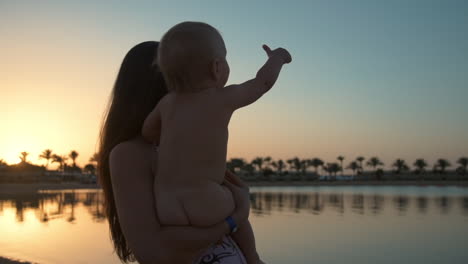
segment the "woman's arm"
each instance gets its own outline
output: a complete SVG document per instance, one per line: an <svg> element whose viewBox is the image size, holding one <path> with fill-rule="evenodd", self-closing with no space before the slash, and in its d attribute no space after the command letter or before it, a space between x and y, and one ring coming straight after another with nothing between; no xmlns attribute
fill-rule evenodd
<svg viewBox="0 0 468 264"><path fill-rule="evenodd" d="M141 142L128 142L120 144L113 149L110 156L110 164L112 183L117 211L121 228L129 246L140 263L174 263L170 261L176 259L181 250L186 250L196 252L219 240L223 236L229 232L229 227L225 221L213 226L205 228L185 227L161 227L157 216L153 192L153 176L151 170L151 145ZM232 191L237 203L239 203L233 216L237 222L241 222L247 220L249 208L245 206L248 202L248 197L240 187L233 187Z"/></svg>

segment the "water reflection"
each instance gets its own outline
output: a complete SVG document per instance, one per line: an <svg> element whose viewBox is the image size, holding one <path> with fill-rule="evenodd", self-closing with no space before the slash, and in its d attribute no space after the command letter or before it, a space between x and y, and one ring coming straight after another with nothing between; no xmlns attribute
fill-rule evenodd
<svg viewBox="0 0 468 264"><path fill-rule="evenodd" d="M401 217L410 211L425 215L430 209L442 214L446 214L456 207L468 216L468 196L447 196L441 195L437 196L413 195L396 194L390 195L355 193L327 192L320 191L312 192L252 191L251 196L251 207L253 215L270 215L274 213L307 213L319 215L328 210L341 215L345 213L378 215L388 211L396 212ZM62 218L73 224L80 220L75 211L77 207L84 206L94 222L105 222L104 203L104 197L101 190L61 190L34 193L12 194L0 194L0 217L5 209L14 208L16 213L16 222L23 222L25 211L32 210L36 218L43 223Z"/></svg>
<svg viewBox="0 0 468 264"><path fill-rule="evenodd" d="M464 197L460 198L461 203L464 209L464 213L467 214L468 214L468 197Z"/></svg>
<svg viewBox="0 0 468 264"><path fill-rule="evenodd" d="M4 209L15 208L16 214L16 222L24 222L24 213L28 210L33 210L36 217L40 222L46 223L55 219L63 218L72 224L78 221L75 210L78 206L83 205L92 217L95 222L100 222L105 221L104 206L104 199L102 191L98 190L79 190L68 190L64 191L52 191L32 193L8 194L0 194L0 214L2 214Z"/></svg>
<svg viewBox="0 0 468 264"><path fill-rule="evenodd" d="M468 197L440 196L433 197L404 195L400 194L396 195L365 194L359 193L353 194L316 192L300 193L264 192L253 192L251 195L251 207L253 215L269 215L275 212L310 213L318 215L328 210L336 212L340 215L351 212L355 214L362 215L366 214L377 215L381 214L387 211L397 212L397 215L403 216L410 211L421 214L425 214L428 210L436 210L440 213L445 214L452 210L455 203L458 204L457 208L461 210L464 214L468 214Z"/></svg>
<svg viewBox="0 0 468 264"><path fill-rule="evenodd" d="M425 213L427 212L428 204L428 199L426 197L422 196L416 198L417 202L417 206L419 210L420 213Z"/></svg>

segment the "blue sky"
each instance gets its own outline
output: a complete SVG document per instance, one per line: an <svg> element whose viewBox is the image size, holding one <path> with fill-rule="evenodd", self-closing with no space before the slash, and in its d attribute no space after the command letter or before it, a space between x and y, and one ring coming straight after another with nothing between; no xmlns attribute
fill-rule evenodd
<svg viewBox="0 0 468 264"><path fill-rule="evenodd" d="M126 52L134 45L145 40L158 40L166 30L176 23L187 20L204 21L218 28L225 38L231 70L230 83L241 82L253 77L266 58L261 46L264 42L272 47L282 46L290 50L294 62L286 66L276 86L256 104L238 111L231 122L230 155L251 158L257 155L271 155L275 158L319 156L332 161L340 153L351 159L358 155L378 155L388 163L398 156L411 160L422 156L430 160L440 157L452 159L468 154L468 35L468 1L445 1L344 1L134 1L130 2L104 1L1 1L0 6L0 32L5 38L0 45L0 54L7 57L5 66L0 68L9 83L0 81L0 90L12 98L16 95L10 90L18 86L24 76L12 71L10 66L18 70L33 71L42 67L39 61L51 67L45 74L48 85L59 65L76 69L60 74L61 81L53 82L58 87L65 87L67 78L81 84L74 91L94 95L85 100L89 122L80 125L89 129L86 140L91 147L85 147L85 143L77 145L84 154L92 153L101 115L121 60ZM42 97L67 96L69 92L51 90L42 93ZM38 54L42 49L44 53L35 61L28 61L28 54ZM14 111L11 105L6 111Z"/></svg>

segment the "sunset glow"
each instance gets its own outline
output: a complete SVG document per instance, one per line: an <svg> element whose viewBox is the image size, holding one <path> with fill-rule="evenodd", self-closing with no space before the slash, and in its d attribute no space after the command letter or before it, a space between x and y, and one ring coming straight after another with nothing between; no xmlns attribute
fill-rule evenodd
<svg viewBox="0 0 468 264"><path fill-rule="evenodd" d="M72 4L59 1L31 2L3 1L0 5L0 58L0 110L2 114L0 136L0 158L11 164L19 162L19 152L28 151L31 163L44 164L37 158L46 147L63 156L74 150L79 151L78 164L85 165L95 150L103 113L121 61L130 47L147 40L158 40L169 27L183 20L207 21L221 31L227 45L231 74L229 83L238 83L252 77L265 60L260 44L287 47L293 55L294 63L287 65L275 88L253 105L236 112L230 125L229 157L242 157L249 160L256 156L271 156L277 159L297 156L305 158L319 157L325 160L335 160L338 155L344 155L349 161L359 155L367 156L376 155L388 163L397 158L412 160L421 157L431 161L441 157L453 160L468 153L468 110L466 106L468 75L468 38L466 34L466 4L461 2L438 6L432 1L382 2L380 6L369 1L358 8L346 3L332 4L325 1L277 7L275 12L263 12L262 4L249 5L249 11L260 15L240 21L237 15L245 11L243 7L231 7L222 3L211 3L201 14L197 3L183 4L188 9L180 10L177 1L146 1L140 5L114 4L111 10L106 4L87 1ZM279 11L289 14L286 21ZM233 8L229 13L217 11ZM396 12L385 12L392 7Z"/></svg>

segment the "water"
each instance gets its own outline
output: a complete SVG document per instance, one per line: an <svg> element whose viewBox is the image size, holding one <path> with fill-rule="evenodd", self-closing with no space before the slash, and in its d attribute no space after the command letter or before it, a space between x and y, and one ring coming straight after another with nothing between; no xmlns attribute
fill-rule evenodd
<svg viewBox="0 0 468 264"><path fill-rule="evenodd" d="M468 251L466 245L468 230L468 188L450 187L397 187L336 186L332 187L251 187L252 199L251 221L255 231L259 252L266 263L332 263L377 263L381 264L408 263L416 264L445 263L468 263ZM17 195L0 194L0 256L32 260L42 264L55 263L120 263L112 252L107 225L103 213L103 198L101 190L61 190Z"/></svg>

